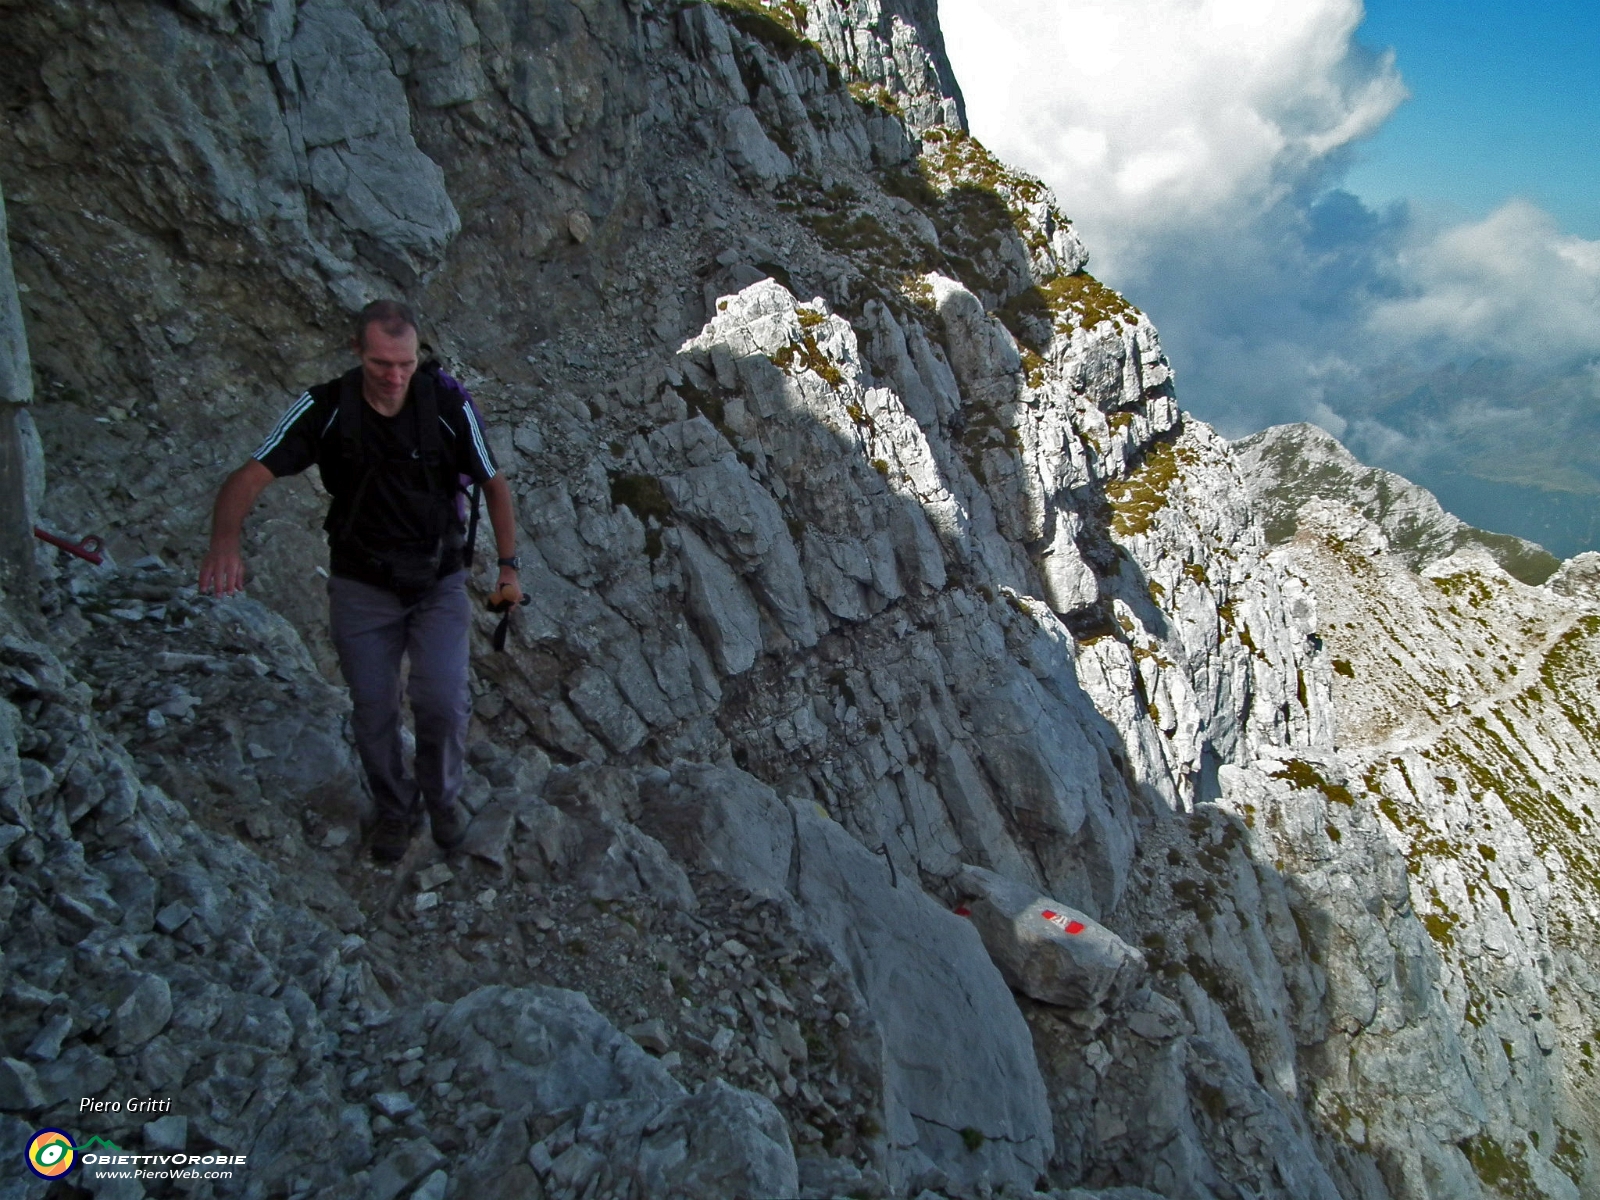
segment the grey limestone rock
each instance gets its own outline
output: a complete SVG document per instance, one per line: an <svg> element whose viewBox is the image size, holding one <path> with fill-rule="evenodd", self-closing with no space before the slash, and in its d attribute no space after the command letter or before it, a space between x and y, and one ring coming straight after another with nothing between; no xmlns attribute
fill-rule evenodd
<svg viewBox="0 0 1600 1200"><path fill-rule="evenodd" d="M445 188L443 171L415 145L403 85L393 74L385 55L355 12L336 2L315 2L300 6L290 47L294 76L300 87L298 114L312 184L350 229L369 235L393 263L418 273L433 265L460 228L460 219Z"/></svg>
<svg viewBox="0 0 1600 1200"><path fill-rule="evenodd" d="M732 1087L719 1079L678 1105L640 1146L639 1162L647 1194L782 1196L798 1192L798 1174L787 1128L776 1108L763 1097Z"/></svg>
<svg viewBox="0 0 1600 1200"><path fill-rule="evenodd" d="M986 406L1000 404L1016 397L1020 384L1021 361L1015 340L1003 326L987 317L981 301L959 282L939 275L932 275L929 281L951 355L951 366L966 401Z"/></svg>
<svg viewBox="0 0 1600 1200"><path fill-rule="evenodd" d="M674 1096L682 1091L658 1063L600 1016L581 994L548 988L515 989L492 987L478 990L455 1003L433 1031L429 1047L435 1058L456 1058L459 1071L480 1076L486 1096L501 1110L528 1108L541 1112L578 1107L588 1102L627 1095L641 1100Z"/></svg>
<svg viewBox="0 0 1600 1200"><path fill-rule="evenodd" d="M1565 561L1552 577L1547 581L1547 586L1558 594L1584 600L1593 603L1600 602L1600 553L1585 552Z"/></svg>
<svg viewBox="0 0 1600 1200"><path fill-rule="evenodd" d="M682 860L741 881L752 893L774 897L785 895L789 885L794 839L789 809L773 790L747 773L728 766L688 763L675 764L669 781L653 789L642 822Z"/></svg>
<svg viewBox="0 0 1600 1200"><path fill-rule="evenodd" d="M1144 970L1143 956L1114 933L1078 910L1039 894L1033 889L981 868L965 866L954 882L957 889L970 898L972 920L1007 984L1037 1000L1076 1009L1117 1002L1139 982Z"/></svg>
<svg viewBox="0 0 1600 1200"><path fill-rule="evenodd" d="M1267 536L1274 544L1286 541L1295 534L1297 509L1313 498L1351 505L1385 532L1394 554L1415 571L1467 545L1483 546L1506 570L1525 582L1542 584L1557 568L1559 561L1532 541L1476 529L1443 509L1433 494L1394 473L1364 466L1328 432L1312 424L1299 423L1272 427L1238 442L1241 465L1259 507Z"/></svg>
<svg viewBox="0 0 1600 1200"><path fill-rule="evenodd" d="M463 852L477 857L502 869L511 861L512 843L522 802L510 795L501 795L490 800L473 818L462 846Z"/></svg>
<svg viewBox="0 0 1600 1200"><path fill-rule="evenodd" d="M1564 1198L1592 1191L1593 881L1595 618L1584 561L1529 589L1397 479L1368 475L1307 433L1287 458L1233 447L1183 412L1153 324L1081 273L1087 253L1042 186L994 163L961 129L960 101L927 0L743 7L583 3L45 5L9 5L0 158L50 481L30 502L59 529L102 534L125 571L42 556L38 613L0 606L0 1012L15 1097L47 1107L122 1086L182 1091L189 1143L248 1149L261 1195L736 1194L985 1195L1121 1185L1179 1198L1419 1200L1507 1191ZM345 313L396 289L421 307L430 338L483 408L524 529L526 608L506 653L489 650L490 614L474 617L474 749L475 856L378 872L357 858L362 802L318 592L323 505L313 478L278 486L249 525L253 599L212 602L191 588L212 489L272 425L258 398L343 371ZM1049 896L1110 955L1028 981L1015 921ZM1342 491L1308 510L1249 476L1316 483L1325 465ZM589 997L521 983L605 961ZM979 925L952 914L964 863L983 869Z"/></svg>
<svg viewBox="0 0 1600 1200"><path fill-rule="evenodd" d="M561 878L572 878L597 900L608 901L630 896L647 895L670 907L692 912L697 906L694 890L684 870L657 839L634 824L642 812L638 786L631 772L611 767L573 769L554 773L547 793L554 805L537 800L523 802L517 821L531 829L545 866Z"/></svg>
<svg viewBox="0 0 1600 1200"><path fill-rule="evenodd" d="M660 842L631 825L620 824L612 828L612 840L600 857L583 868L579 876L590 895L597 899L608 900L642 894L665 906L691 912L698 906L694 891L685 870L669 856Z"/></svg>
<svg viewBox="0 0 1600 1200"><path fill-rule="evenodd" d="M371 1164L373 1157L373 1136L369 1114L366 1105L351 1104L343 1107L338 1114L338 1163L345 1169L353 1172Z"/></svg>
<svg viewBox="0 0 1600 1200"><path fill-rule="evenodd" d="M953 1178L969 1183L986 1174L992 1181L1031 1185L1049 1158L1053 1142L1046 1098L1025 1023L971 925L934 902L910 879L890 880L890 864L870 853L837 824L795 802L798 867L795 895L819 934L849 968L874 1023L885 1064L885 1114L889 1181L896 1187L935 1163ZM984 1139L977 1150L961 1146L963 1129L976 1129Z"/></svg>
<svg viewBox="0 0 1600 1200"><path fill-rule="evenodd" d="M389 1152L372 1170L368 1183L369 1192L374 1200L393 1200L437 1168L445 1161L434 1146L425 1139L419 1138L399 1141L392 1146Z"/></svg>
<svg viewBox="0 0 1600 1200"><path fill-rule="evenodd" d="M648 734L648 728L633 709L628 705L609 676L597 667L585 666L568 681L567 696L572 708L615 752L626 753L640 744Z"/></svg>
<svg viewBox="0 0 1600 1200"><path fill-rule="evenodd" d="M0 401L10 404L24 404L33 398L33 383L27 338L13 274L10 244L7 232L4 198L0 193Z"/></svg>
<svg viewBox="0 0 1600 1200"><path fill-rule="evenodd" d="M688 604L718 668L725 675L738 675L749 669L762 649L759 612L747 589L732 569L691 530L683 529L678 534L683 565L688 585Z"/></svg>
<svg viewBox="0 0 1600 1200"><path fill-rule="evenodd" d="M770 190L793 174L794 168L790 159L767 135L755 113L748 107L740 105L728 109L723 118L723 134L727 155L735 170L751 184Z"/></svg>
<svg viewBox="0 0 1600 1200"><path fill-rule="evenodd" d="M652 1057L597 1014L580 994L551 989L487 988L463 998L446 1013L433 1034L432 1049L457 1061L457 1077L479 1077L497 1109L519 1115L498 1125L489 1150L468 1170L480 1173L516 1147L510 1140L523 1115L581 1109L585 1115L574 1139L553 1150L543 1141L525 1152L534 1169L549 1185L581 1188L602 1171L612 1180L638 1179L648 1195L786 1195L796 1190L796 1166L783 1120L768 1100L717 1081L691 1096Z"/></svg>
<svg viewBox="0 0 1600 1200"><path fill-rule="evenodd" d="M35 1071L47 1108L69 1100L80 1099L84 1095L96 1095L108 1086L116 1076L116 1068L111 1059L80 1043L68 1047L58 1058L47 1063L38 1064Z"/></svg>
<svg viewBox="0 0 1600 1200"><path fill-rule="evenodd" d="M71 1017L66 1014L57 1014L41 1026L39 1032L29 1044L25 1052L26 1057L35 1061L52 1061L60 1055L63 1039L71 1032L73 1024Z"/></svg>
<svg viewBox="0 0 1600 1200"><path fill-rule="evenodd" d="M685 6L678 16L680 35L691 57L705 63L721 85L735 101L742 104L748 101L749 97L735 60L732 40L727 26L713 4L699 3Z"/></svg>
<svg viewBox="0 0 1600 1200"><path fill-rule="evenodd" d="M820 8L808 11L806 32L821 43L831 58L863 83L885 87L905 109L909 129L919 131L933 125L965 126L964 104L947 57L935 13L925 0L894 0L890 3L839 10Z"/></svg>
<svg viewBox="0 0 1600 1200"><path fill-rule="evenodd" d="M17 1059L5 1058L0 1060L0 1109L13 1112L24 1112L42 1109L45 1105L45 1096L33 1067L27 1063Z"/></svg>
<svg viewBox="0 0 1600 1200"><path fill-rule="evenodd" d="M935 1161L953 1174L1030 1182L1048 1153L1049 1134L1042 1093L1019 1013L971 928L925 895L912 878L891 879L892 865L862 848L837 825L798 801L786 806L769 788L734 769L681 764L669 782L650 794L647 820L676 852L740 879L755 893L794 899L855 981L875 1025L863 1033L884 1057L889 1091L885 1098L891 1180L910 1178ZM963 1128L983 1131L985 1150L971 1154L960 1141Z"/></svg>
<svg viewBox="0 0 1600 1200"><path fill-rule="evenodd" d="M128 1053L142 1046L165 1028L173 1016L173 1005L169 983L162 976L150 974L136 974L121 990L121 998L113 1004L111 1012L111 1040L119 1053Z"/></svg>
<svg viewBox="0 0 1600 1200"><path fill-rule="evenodd" d="M188 1118L178 1114L171 1114L145 1124L143 1134L145 1146L153 1150L182 1151L187 1147L187 1135Z"/></svg>
<svg viewBox="0 0 1600 1200"><path fill-rule="evenodd" d="M51 1185L50 1181L33 1175L31 1171L11 1171L0 1182L0 1197L4 1200L42 1200ZM0 1113L0 1138L9 1147L15 1147L20 1154L36 1131L36 1127L14 1116Z"/></svg>

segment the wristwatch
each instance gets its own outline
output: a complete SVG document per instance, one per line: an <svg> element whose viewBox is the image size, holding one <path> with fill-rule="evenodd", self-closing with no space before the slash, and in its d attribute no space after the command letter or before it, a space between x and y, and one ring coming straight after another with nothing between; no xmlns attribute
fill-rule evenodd
<svg viewBox="0 0 1600 1200"><path fill-rule="evenodd" d="M501 567L508 567L514 570L520 570L520 556L499 557L496 564Z"/></svg>

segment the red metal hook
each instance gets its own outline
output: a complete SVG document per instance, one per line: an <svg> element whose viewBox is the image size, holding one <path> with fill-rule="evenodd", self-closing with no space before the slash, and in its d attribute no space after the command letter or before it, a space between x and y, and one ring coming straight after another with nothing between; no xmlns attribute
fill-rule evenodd
<svg viewBox="0 0 1600 1200"><path fill-rule="evenodd" d="M80 542L74 543L61 536L53 534L36 525L33 532L35 537L96 565L103 564L103 539L94 535L85 536Z"/></svg>

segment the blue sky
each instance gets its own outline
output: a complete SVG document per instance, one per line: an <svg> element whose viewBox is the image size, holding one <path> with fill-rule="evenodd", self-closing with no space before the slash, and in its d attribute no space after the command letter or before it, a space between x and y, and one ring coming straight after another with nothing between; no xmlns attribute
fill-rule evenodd
<svg viewBox="0 0 1600 1200"><path fill-rule="evenodd" d="M1398 67L1412 95L1359 153L1345 186L1371 203L1402 199L1458 207L1480 217L1511 196L1523 196L1554 215L1567 231L1589 239L1600 238L1600 4L1571 2L1515 4L1494 0L1370 0L1356 39L1370 47L1395 47Z"/></svg>
<svg viewBox="0 0 1600 1200"><path fill-rule="evenodd" d="M1466 0L1071 0L940 0L941 19L974 133L1004 159L1045 179L1091 251L1090 268L1152 316L1178 375L1180 403L1233 438L1284 421L1314 420L1363 458L1415 478L1471 523L1540 540L1562 555L1600 547L1600 58L1600 6Z"/></svg>

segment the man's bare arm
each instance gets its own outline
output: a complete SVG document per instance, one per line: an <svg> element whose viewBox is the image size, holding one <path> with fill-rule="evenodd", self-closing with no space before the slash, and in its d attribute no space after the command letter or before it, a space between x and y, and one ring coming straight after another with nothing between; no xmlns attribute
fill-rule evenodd
<svg viewBox="0 0 1600 1200"><path fill-rule="evenodd" d="M270 469L253 458L230 475L219 491L214 506L209 550L202 561L199 578L199 590L225 597L243 589L245 573L240 550L243 523L260 494L275 477Z"/></svg>
<svg viewBox="0 0 1600 1200"><path fill-rule="evenodd" d="M516 555L517 539L511 490L503 474L498 474L483 483L483 492L495 538L498 558L508 558ZM507 566L500 568L495 598L517 603L523 595L516 570Z"/></svg>

